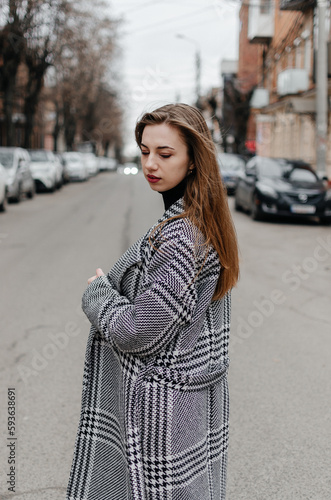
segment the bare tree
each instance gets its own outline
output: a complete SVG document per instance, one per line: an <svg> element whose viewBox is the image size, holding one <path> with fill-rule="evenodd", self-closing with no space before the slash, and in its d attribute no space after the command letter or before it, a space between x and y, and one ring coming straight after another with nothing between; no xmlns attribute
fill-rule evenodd
<svg viewBox="0 0 331 500"><path fill-rule="evenodd" d="M13 117L18 101L17 76L18 68L22 64L25 68L21 94L19 111L24 114L25 122L24 146L30 148L35 116L48 69L52 66L55 70L56 85L47 94L48 99L53 99L56 113L56 117L53 135L56 148L57 138L62 125L68 150L73 147L77 132L88 137L100 130L100 122L105 120L111 110L118 123L119 117L119 107L114 93L107 83L106 78L115 55L115 43L117 22L105 14L107 5L100 0L95 0L93 4L78 0L8 0L2 8L1 15L5 22L2 28L0 23L0 48L2 57L0 61L0 88L3 94L3 105L8 145L15 145ZM113 128L113 134L118 134L118 129ZM111 129L107 129L108 137Z"/></svg>
<svg viewBox="0 0 331 500"><path fill-rule="evenodd" d="M49 65L53 63L55 52L55 48L60 27L66 16L68 0L9 0L2 8L2 15L6 22L0 33L0 47L2 55L2 64L0 68L1 84L4 94L4 110L7 133L7 144L11 146L14 142L13 114L15 103L15 92L17 71L20 64L24 62L26 69L26 79L24 93L24 103L23 110L25 117L25 129L24 146L29 148L33 127L33 123L45 73Z"/></svg>
<svg viewBox="0 0 331 500"><path fill-rule="evenodd" d="M19 66L22 60L22 53L24 52L25 42L21 22L21 15L19 7L20 2L17 0L9 0L8 4L1 5L1 17L4 21L4 25L0 31L0 53L2 57L2 63L0 66L0 89L3 94L3 107L6 136L6 145L13 146L15 141L14 132L13 116L14 112L15 95L16 77Z"/></svg>
<svg viewBox="0 0 331 500"><path fill-rule="evenodd" d="M232 77L224 78L223 105L223 121L222 125L223 145L224 151L228 152L227 136L232 135L234 139L234 148L233 152L238 153L242 153L246 151L245 143L247 132L247 126L250 113L250 101L255 88L254 86L249 92L244 94L240 90L236 80Z"/></svg>
<svg viewBox="0 0 331 500"><path fill-rule="evenodd" d="M117 22L104 15L106 5L98 1L93 4L93 11L87 9L80 3L71 3L71 15L67 17L67 21L60 40L58 40L58 52L59 56L55 62L57 78L57 97L60 101L63 115L64 133L67 149L73 149L75 136L79 129L83 140L93 142L102 142L101 121L106 119L109 107L114 108L116 99L115 95L106 83L106 75L115 56L115 43ZM104 105L99 105L102 100Z"/></svg>
<svg viewBox="0 0 331 500"><path fill-rule="evenodd" d="M67 0L29 0L25 20L25 35L26 41L25 58L25 62L28 72L28 76L25 93L24 111L25 117L25 137L24 146L28 149L31 145L31 139L34 123L34 119L47 68L54 63L56 55L57 40L60 35L67 16L69 12L69 4Z"/></svg>

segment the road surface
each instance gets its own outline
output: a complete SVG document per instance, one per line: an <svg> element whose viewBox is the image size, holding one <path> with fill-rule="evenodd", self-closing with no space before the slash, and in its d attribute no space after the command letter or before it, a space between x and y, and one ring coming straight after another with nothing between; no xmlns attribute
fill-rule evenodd
<svg viewBox="0 0 331 500"><path fill-rule="evenodd" d="M20 205L9 205L8 212L0 216L1 330L1 420L1 499L64 500L79 417L84 354L89 327L79 305L87 280L99 266L106 272L125 249L150 227L162 213L162 197L150 190L143 177L103 173L85 183L69 184L56 194L40 194L33 200L24 200ZM229 377L231 397L230 441L227 500L330 500L330 478L331 436L330 410L331 350L331 229L314 223L253 222L245 214L233 212L241 250L241 279L232 296L231 364ZM8 388L14 389L16 419L13 437L8 435ZM16 493L8 491L11 473ZM9 456L15 459L15 471L10 471ZM233 197L228 200L233 211Z"/></svg>

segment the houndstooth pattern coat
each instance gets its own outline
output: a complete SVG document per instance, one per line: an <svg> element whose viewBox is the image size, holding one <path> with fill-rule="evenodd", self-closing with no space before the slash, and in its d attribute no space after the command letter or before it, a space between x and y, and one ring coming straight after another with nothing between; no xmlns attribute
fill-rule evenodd
<svg viewBox="0 0 331 500"><path fill-rule="evenodd" d="M201 245L203 237L187 218L178 218L165 223L162 228L157 230L153 246L149 242L149 235L155 226L173 216L183 212L183 198L168 209L154 227L123 255L106 276L96 278L87 288L83 296L82 307L92 325L87 345L84 370L81 414L67 492L66 500L216 500L225 499L228 434L228 388L227 381L231 291L219 301L211 301L220 272L220 263L215 249Z"/></svg>

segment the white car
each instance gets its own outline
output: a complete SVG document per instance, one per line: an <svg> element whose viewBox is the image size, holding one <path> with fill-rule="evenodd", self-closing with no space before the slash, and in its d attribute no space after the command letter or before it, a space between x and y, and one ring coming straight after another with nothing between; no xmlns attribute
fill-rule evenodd
<svg viewBox="0 0 331 500"><path fill-rule="evenodd" d="M4 212L6 210L7 202L7 188L6 183L7 177L6 172L4 167L0 164L0 212Z"/></svg>
<svg viewBox="0 0 331 500"><path fill-rule="evenodd" d="M62 154L62 158L64 163L65 173L69 180L79 180L84 181L89 178L89 174L87 165L83 157L82 153L76 152L66 152Z"/></svg>
<svg viewBox="0 0 331 500"><path fill-rule="evenodd" d="M99 171L99 159L92 153L81 153L82 157L86 164L88 170L89 176L93 176L97 174Z"/></svg>
<svg viewBox="0 0 331 500"><path fill-rule="evenodd" d="M50 192L54 192L58 185L59 181L59 171L58 166L53 153L51 151L43 150L28 150L31 158L31 172L36 184L36 188L39 190L46 190Z"/></svg>
<svg viewBox="0 0 331 500"><path fill-rule="evenodd" d="M52 153L53 159L56 169L56 175L57 187L58 189L61 188L64 182L64 168L62 163L59 157L56 155Z"/></svg>
<svg viewBox="0 0 331 500"><path fill-rule="evenodd" d="M117 161L115 158L107 157L100 157L99 160L99 167L100 171L116 171L117 165Z"/></svg>
<svg viewBox="0 0 331 500"><path fill-rule="evenodd" d="M8 200L16 202L20 202L23 194L26 194L29 198L33 198L35 191L35 185L30 166L30 156L26 149L18 147L0 147L0 162L5 169L6 174L7 196Z"/></svg>

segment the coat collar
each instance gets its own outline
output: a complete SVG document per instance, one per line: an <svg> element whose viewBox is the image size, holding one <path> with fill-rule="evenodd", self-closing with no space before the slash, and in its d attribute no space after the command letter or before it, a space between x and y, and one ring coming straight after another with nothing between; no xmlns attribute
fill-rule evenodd
<svg viewBox="0 0 331 500"><path fill-rule="evenodd" d="M159 224L170 218L178 215L184 212L184 197L180 198L167 209L162 216L153 227L154 227Z"/></svg>

